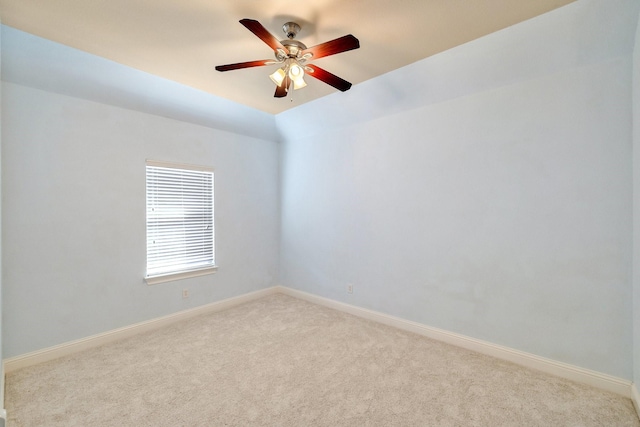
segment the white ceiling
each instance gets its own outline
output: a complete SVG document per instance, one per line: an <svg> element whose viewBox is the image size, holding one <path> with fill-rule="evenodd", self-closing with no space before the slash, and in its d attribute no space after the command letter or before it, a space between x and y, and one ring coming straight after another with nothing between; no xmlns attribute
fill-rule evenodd
<svg viewBox="0 0 640 427"><path fill-rule="evenodd" d="M303 27L297 38L309 47L351 33L360 40L360 49L316 60L317 65L349 81L354 85L572 2L572 0L308 0L304 2L289 0L35 0L0 0L0 16L4 24L224 98L270 113L275 114L334 92L333 88L315 79L307 78L308 86L280 100L273 97L275 86L268 77L276 65L220 73L214 70L215 65L274 58L271 49L238 22L242 18L257 19L280 40L286 38L281 30L282 24L292 19Z"/></svg>

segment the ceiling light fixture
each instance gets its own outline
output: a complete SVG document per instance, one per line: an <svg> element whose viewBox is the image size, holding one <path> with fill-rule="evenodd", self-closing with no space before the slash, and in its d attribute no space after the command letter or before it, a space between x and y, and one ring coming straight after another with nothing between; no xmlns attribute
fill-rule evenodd
<svg viewBox="0 0 640 427"><path fill-rule="evenodd" d="M303 88L308 84L304 81L305 69L304 63L313 56L310 53L302 54L308 48L302 43L294 39L301 28L297 23L291 22L287 22L282 26L283 31L286 35L287 39L280 42L285 49L278 49L275 51L276 59L275 63L284 64L269 76L283 94L287 93L291 85L296 90Z"/></svg>
<svg viewBox="0 0 640 427"><path fill-rule="evenodd" d="M288 77L293 84L293 89L296 90L300 89L306 86L307 84L304 80L304 75L305 73L303 65L300 64L296 58L289 58L285 60L285 65L277 69L274 73L269 76L276 86L282 86L285 82L285 78Z"/></svg>

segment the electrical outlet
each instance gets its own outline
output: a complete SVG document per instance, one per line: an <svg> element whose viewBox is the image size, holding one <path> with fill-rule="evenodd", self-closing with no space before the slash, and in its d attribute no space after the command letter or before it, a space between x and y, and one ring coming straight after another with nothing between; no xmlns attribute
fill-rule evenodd
<svg viewBox="0 0 640 427"><path fill-rule="evenodd" d="M182 292L182 298L184 299L189 298L189 290L187 289L183 289Z"/></svg>
<svg viewBox="0 0 640 427"><path fill-rule="evenodd" d="M346 288L347 292L347 293L352 294L353 294L353 284L348 283Z"/></svg>

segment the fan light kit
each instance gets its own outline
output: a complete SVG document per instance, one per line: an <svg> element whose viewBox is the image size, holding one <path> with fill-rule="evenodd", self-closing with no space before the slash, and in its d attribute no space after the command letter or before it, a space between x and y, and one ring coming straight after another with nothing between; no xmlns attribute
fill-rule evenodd
<svg viewBox="0 0 640 427"><path fill-rule="evenodd" d="M295 38L301 28L296 22L288 22L283 25L283 30L288 39L280 41L261 25L258 21L250 19L243 19L238 21L272 48L276 59L272 60L259 60L218 66L214 67L221 72L239 69L278 64L279 68L269 76L276 86L274 97L286 97L291 86L295 91L308 85L304 79L305 74L322 81L341 91L347 91L353 84L317 66L306 63L309 61L359 48L359 40L350 34L309 48Z"/></svg>

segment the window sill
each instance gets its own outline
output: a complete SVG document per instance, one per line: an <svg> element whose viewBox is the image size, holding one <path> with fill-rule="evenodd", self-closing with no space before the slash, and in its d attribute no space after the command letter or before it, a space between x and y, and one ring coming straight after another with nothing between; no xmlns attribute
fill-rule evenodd
<svg viewBox="0 0 640 427"><path fill-rule="evenodd" d="M166 282L201 276L213 274L217 271L218 267L217 266L214 266L201 269L177 273L173 273L162 275L153 276L145 277L145 282L149 285L153 285Z"/></svg>

